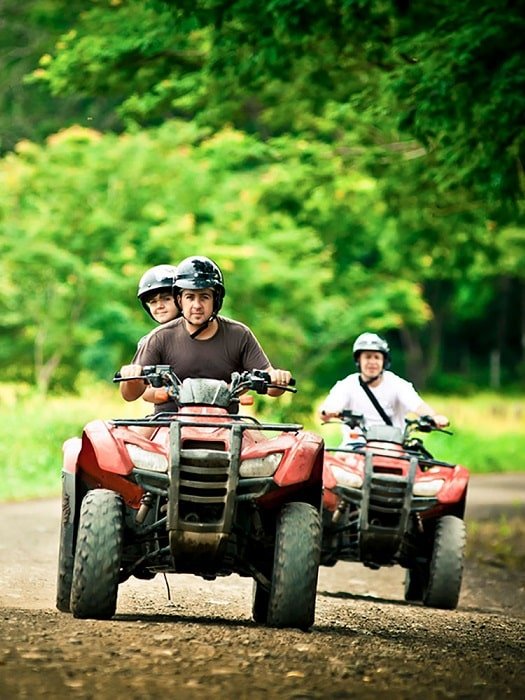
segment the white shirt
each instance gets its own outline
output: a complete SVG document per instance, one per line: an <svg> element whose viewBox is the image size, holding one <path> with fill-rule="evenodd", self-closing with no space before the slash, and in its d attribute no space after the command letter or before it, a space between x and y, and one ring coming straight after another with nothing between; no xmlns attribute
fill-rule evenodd
<svg viewBox="0 0 525 700"><path fill-rule="evenodd" d="M391 418L393 425L404 429L406 414L414 411L423 401L412 384L390 371L385 371L382 376L382 382L376 387L369 387L387 415ZM339 412L345 409L364 416L365 426L376 425L385 425L384 421L359 382L359 373L353 373L335 384L320 408L321 411L332 412ZM342 425L343 443L348 439L350 430L347 426Z"/></svg>

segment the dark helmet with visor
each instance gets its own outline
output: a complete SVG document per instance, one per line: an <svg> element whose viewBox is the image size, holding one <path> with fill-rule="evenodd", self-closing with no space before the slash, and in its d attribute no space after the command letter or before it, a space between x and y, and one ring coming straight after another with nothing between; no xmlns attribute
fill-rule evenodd
<svg viewBox="0 0 525 700"><path fill-rule="evenodd" d="M360 353L364 351L379 352L384 356L384 369L388 369L390 365L390 349L388 344L385 340L375 333L365 332L358 336L353 345L353 357L359 369L359 359Z"/></svg>
<svg viewBox="0 0 525 700"><path fill-rule="evenodd" d="M178 267L166 264L161 264L150 268L143 274L139 282L137 296L146 312L153 318L147 303L152 298L162 290L173 294L173 287Z"/></svg>
<svg viewBox="0 0 525 700"><path fill-rule="evenodd" d="M181 261L177 267L177 273L175 278L174 291L175 301L180 310L180 306L177 297L184 289L195 290L204 289L208 288L212 289L214 297L214 304L213 311L215 316L221 308L225 294L225 290L222 272L216 263L209 258L202 256L192 256Z"/></svg>

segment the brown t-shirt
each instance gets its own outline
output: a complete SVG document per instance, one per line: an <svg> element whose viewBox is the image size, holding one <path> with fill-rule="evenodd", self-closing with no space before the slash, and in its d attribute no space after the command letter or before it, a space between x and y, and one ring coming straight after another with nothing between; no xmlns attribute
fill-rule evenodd
<svg viewBox="0 0 525 700"><path fill-rule="evenodd" d="M175 319L153 330L142 341L133 358L133 364L147 365L166 364L171 366L178 377L182 380L189 377L194 377L218 379L229 382L232 372L256 369L264 370L271 365L268 358L251 330L242 323L223 317L217 317L218 329L214 337L204 340L192 339L185 326L182 318ZM175 405L172 401L155 405L155 413L175 410Z"/></svg>

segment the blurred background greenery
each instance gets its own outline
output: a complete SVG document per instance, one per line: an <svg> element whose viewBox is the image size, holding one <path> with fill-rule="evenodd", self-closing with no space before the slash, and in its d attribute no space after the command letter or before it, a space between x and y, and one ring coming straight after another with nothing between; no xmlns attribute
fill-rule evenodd
<svg viewBox="0 0 525 700"><path fill-rule="evenodd" d="M392 346L393 368L450 413L457 435L438 446L456 460L485 469L524 468L520 443L524 427L511 416L521 411L525 373L525 270L524 171L525 58L521 43L525 30L525 2L437 1L423 6L410 0L195 1L134 0L3 0L0 28L0 370L5 389L0 394L2 475L28 467L27 481L47 464L50 488L54 488L61 441L106 406L101 400L116 369L133 355L137 340L152 324L136 301L137 281L146 267L196 254L209 255L223 268L227 290L223 312L252 326L274 365L291 369L300 388L293 400L263 403L260 409L276 418L312 423L314 408L336 380L352 371L351 342L363 329L382 333Z"/></svg>

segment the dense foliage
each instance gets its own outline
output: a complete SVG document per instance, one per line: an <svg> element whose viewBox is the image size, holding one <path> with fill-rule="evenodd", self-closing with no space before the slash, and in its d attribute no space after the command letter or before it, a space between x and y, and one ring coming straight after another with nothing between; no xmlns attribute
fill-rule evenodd
<svg viewBox="0 0 525 700"><path fill-rule="evenodd" d="M525 60L521 46L525 25L525 1L488 3L476 0L440 1L424 4L403 0L275 0L263 3L252 0L169 0L115 0L93 2L90 11L80 13L74 28L62 37L59 51L44 60L41 74L58 94L109 94L119 101L122 118L146 124L173 116L196 118L219 127L226 121L266 134L285 131L304 132L311 125L317 137L315 116L324 115L329 104L357 106L363 125L379 129L378 138L389 139L393 127L417 139L433 157L427 161L442 184L466 185L497 207L500 199L513 198L524 190L520 178L525 138L522 127L525 110ZM349 128L342 120L338 127Z"/></svg>
<svg viewBox="0 0 525 700"><path fill-rule="evenodd" d="M150 327L135 299L137 279L147 266L201 252L215 258L224 269L227 285L225 312L251 325L276 365L290 367L300 380L305 404L351 369L349 344L362 328L384 332L393 345L395 367L410 376L419 387L454 388L515 383L525 373L525 229L523 205L523 115L525 111L525 58L521 47L525 2L437 1L423 6L406 0L233 1L29 0L23 7L8 0L7 24L0 28L0 51L12 57L0 87L0 103L13 114L0 167L0 325L9 342L0 345L0 365L6 379L34 381L43 389L74 386L76 374L86 369L104 378L132 354L136 339ZM29 40L27 53L3 50L14 39L18 47Z"/></svg>

